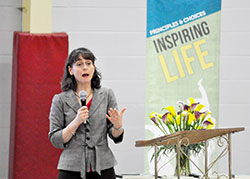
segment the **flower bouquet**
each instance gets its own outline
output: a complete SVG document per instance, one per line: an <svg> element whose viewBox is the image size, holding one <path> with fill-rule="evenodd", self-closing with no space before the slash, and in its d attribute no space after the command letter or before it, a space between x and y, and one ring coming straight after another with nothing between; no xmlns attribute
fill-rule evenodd
<svg viewBox="0 0 250 179"><path fill-rule="evenodd" d="M210 115L212 113L207 110L203 111L205 105L201 104L190 97L190 104L188 105L181 101L177 102L180 109L176 114L175 107L171 106L164 107L162 110L163 114L158 113L156 112L152 112L149 117L153 122L159 129L165 135L180 131L193 130L210 129L215 125L212 121ZM205 142L200 142L202 143L193 144L185 146L182 144L181 149L187 154L185 155L181 153L180 158L180 171L181 175L186 176L190 174L189 160L186 155L190 157L191 153L197 155L205 146ZM166 155L177 148L173 145L167 146L160 146L157 156ZM151 160L155 157L153 153ZM177 171L177 167L175 173L175 175Z"/></svg>

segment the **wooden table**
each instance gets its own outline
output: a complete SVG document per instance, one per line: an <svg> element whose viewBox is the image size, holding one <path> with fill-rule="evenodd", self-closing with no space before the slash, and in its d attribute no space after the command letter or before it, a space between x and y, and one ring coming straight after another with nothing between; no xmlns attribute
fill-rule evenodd
<svg viewBox="0 0 250 179"><path fill-rule="evenodd" d="M231 162L231 134L237 132L244 131L244 130L243 126L238 128L232 128L216 129L204 130L206 129L199 130L181 131L171 134L156 138L149 140L144 140L136 141L135 147L136 146L137 147L154 146L155 150L155 179L158 179L157 158L158 146L163 145L167 146L170 145L176 145L177 149L177 160L178 158L177 165L178 169L177 178L180 179L180 152L184 153L181 149L181 145L187 145L199 143L201 142L205 142L205 172L204 172L196 165L195 165L200 171L205 179L209 179L208 174L208 172L210 168L208 168L207 151L207 141L212 138L226 136L227 144L228 144L227 148L228 152L228 175L229 179L232 179Z"/></svg>

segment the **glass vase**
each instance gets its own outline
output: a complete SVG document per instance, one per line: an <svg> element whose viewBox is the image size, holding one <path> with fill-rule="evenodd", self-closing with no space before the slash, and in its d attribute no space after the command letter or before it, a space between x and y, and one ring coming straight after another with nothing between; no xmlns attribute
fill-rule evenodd
<svg viewBox="0 0 250 179"><path fill-rule="evenodd" d="M190 166L190 162L188 157L190 157L190 151L187 147L183 146L181 146L181 148L183 151L184 152L187 154L185 156L181 151L180 154L180 176L189 176L191 173ZM176 154L176 161L175 176L179 175L178 174L178 159Z"/></svg>

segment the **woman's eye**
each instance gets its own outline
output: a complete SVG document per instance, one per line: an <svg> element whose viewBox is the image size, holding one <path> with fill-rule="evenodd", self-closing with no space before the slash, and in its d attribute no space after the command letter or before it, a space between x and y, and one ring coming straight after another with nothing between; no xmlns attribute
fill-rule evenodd
<svg viewBox="0 0 250 179"><path fill-rule="evenodd" d="M82 65L82 63L78 63L75 65L80 66Z"/></svg>

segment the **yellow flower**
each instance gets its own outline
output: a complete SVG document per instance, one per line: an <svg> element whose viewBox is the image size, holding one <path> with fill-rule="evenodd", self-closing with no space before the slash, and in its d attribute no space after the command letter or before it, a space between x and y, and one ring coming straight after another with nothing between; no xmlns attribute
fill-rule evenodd
<svg viewBox="0 0 250 179"><path fill-rule="evenodd" d="M208 118L205 122L204 120L203 127L207 129L211 129L214 125L214 124L211 119L212 118Z"/></svg>
<svg viewBox="0 0 250 179"><path fill-rule="evenodd" d="M201 119L203 120L210 114L212 113L208 111L206 111L206 112L201 114Z"/></svg>
<svg viewBox="0 0 250 179"><path fill-rule="evenodd" d="M176 117L177 116L175 110L173 106L168 106L164 108L162 108L169 111L173 116L174 117Z"/></svg>
<svg viewBox="0 0 250 179"><path fill-rule="evenodd" d="M195 109L195 111L199 111L198 112L203 108L206 107L204 105L200 104L198 104Z"/></svg>
<svg viewBox="0 0 250 179"><path fill-rule="evenodd" d="M173 124L174 122L174 121L173 117L171 113L168 113L167 118L169 122Z"/></svg>
<svg viewBox="0 0 250 179"><path fill-rule="evenodd" d="M189 125L194 121L196 120L195 115L189 112L188 117L188 123Z"/></svg>
<svg viewBox="0 0 250 179"><path fill-rule="evenodd" d="M195 101L192 97L188 98L190 99L190 106L195 103Z"/></svg>
<svg viewBox="0 0 250 179"><path fill-rule="evenodd" d="M148 116L151 118L156 117L158 114L159 113L153 112Z"/></svg>
<svg viewBox="0 0 250 179"><path fill-rule="evenodd" d="M159 119L157 119L159 114L155 112L152 112L149 116L150 118L155 124L156 125L158 126L159 125L158 120Z"/></svg>
<svg viewBox="0 0 250 179"><path fill-rule="evenodd" d="M176 123L179 127L181 119L181 115L178 115L176 118Z"/></svg>

